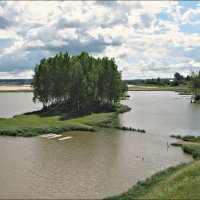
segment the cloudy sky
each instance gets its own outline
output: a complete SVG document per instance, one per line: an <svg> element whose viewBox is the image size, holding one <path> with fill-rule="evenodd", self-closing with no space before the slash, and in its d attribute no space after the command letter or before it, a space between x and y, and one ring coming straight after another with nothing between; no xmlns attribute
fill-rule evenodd
<svg viewBox="0 0 200 200"><path fill-rule="evenodd" d="M44 57L48 57L60 52L68 51L70 55L78 54L84 50L96 57L108 56L109 57L114 57L123 75L123 79L149 78L164 77L172 77L174 72L179 72L185 75L191 72L191 70L200 70L200 2L196 1L169 1L126 1L104 1L88 1L84 2L78 1L74 2L66 1L40 1L36 2L26 1L18 2L12 1L4 2L0 1L0 78L31 78L36 64Z"/></svg>

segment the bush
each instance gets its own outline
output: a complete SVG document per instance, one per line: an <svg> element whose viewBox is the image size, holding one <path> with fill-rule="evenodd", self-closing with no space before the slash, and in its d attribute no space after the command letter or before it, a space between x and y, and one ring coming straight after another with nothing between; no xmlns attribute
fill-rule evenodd
<svg viewBox="0 0 200 200"><path fill-rule="evenodd" d="M185 152L193 155L194 158L200 158L200 145L196 144L186 144L182 145L182 147L184 151Z"/></svg>
<svg viewBox="0 0 200 200"><path fill-rule="evenodd" d="M23 128L9 129L0 129L0 135L5 136L18 136L29 137L36 136L44 134L51 133L57 134L69 131L89 131L93 132L97 131L92 127L88 126L55 126L53 127L27 127Z"/></svg>
<svg viewBox="0 0 200 200"><path fill-rule="evenodd" d="M200 136L194 137L196 136L185 135L187 136L175 135L171 135L171 137L178 139L184 140L185 141L196 142L200 142Z"/></svg>

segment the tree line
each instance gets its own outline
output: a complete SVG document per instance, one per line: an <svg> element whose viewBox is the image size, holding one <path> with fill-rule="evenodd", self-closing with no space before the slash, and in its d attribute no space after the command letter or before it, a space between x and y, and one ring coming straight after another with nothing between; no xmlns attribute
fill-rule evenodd
<svg viewBox="0 0 200 200"><path fill-rule="evenodd" d="M191 74L191 78L190 87L192 88L194 96L194 102L196 102L200 101L200 71L193 71Z"/></svg>
<svg viewBox="0 0 200 200"><path fill-rule="evenodd" d="M189 75L188 75L185 77L178 72L177 72L175 73L174 74L174 78L163 78L157 77L159 78L144 79L128 80L124 81L128 84L141 85L146 85L163 86L173 86L186 85L190 82L192 77Z"/></svg>
<svg viewBox="0 0 200 200"><path fill-rule="evenodd" d="M121 77L121 73L117 70L117 66L115 62L114 58L110 59L107 57L99 58L95 58L87 53L83 52L79 55L71 56L66 52L65 54L61 53L47 59L43 58L40 63L36 65L33 78L32 85L34 95L33 100L34 102L38 101L42 103L44 108L54 105L64 104L65 105L72 110L82 110L86 109L91 106L97 104L104 104L116 102L119 100L122 94L126 89L126 85L122 82Z"/></svg>

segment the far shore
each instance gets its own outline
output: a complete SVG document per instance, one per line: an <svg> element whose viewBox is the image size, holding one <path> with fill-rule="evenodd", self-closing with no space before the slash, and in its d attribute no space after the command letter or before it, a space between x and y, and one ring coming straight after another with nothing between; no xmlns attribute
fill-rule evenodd
<svg viewBox="0 0 200 200"><path fill-rule="evenodd" d="M181 92L190 94L190 92L189 88L181 86L182 87L178 86L174 87L170 86L155 86L137 85L128 85L128 91L170 91ZM31 92L33 91L30 84L21 84L23 85L17 84L0 84L0 92Z"/></svg>
<svg viewBox="0 0 200 200"><path fill-rule="evenodd" d="M0 92L31 92L32 90L31 85L27 84L20 85L14 84L16 85L12 84L1 84L0 87Z"/></svg>
<svg viewBox="0 0 200 200"><path fill-rule="evenodd" d="M181 94L191 94L191 89L187 86L183 85L177 86L157 86L141 85L128 85L128 91L172 91L177 92Z"/></svg>

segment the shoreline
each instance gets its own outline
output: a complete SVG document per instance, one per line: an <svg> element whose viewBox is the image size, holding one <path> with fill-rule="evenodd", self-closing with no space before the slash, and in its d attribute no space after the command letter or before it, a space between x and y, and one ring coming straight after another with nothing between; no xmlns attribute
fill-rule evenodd
<svg viewBox="0 0 200 200"><path fill-rule="evenodd" d="M171 167L161 171L159 171L143 181L138 181L137 184L133 185L129 190L121 194L111 197L107 197L103 199L108 200L120 200L147 199L183 199L184 196L185 198L186 199L199 199L200 195L200 194L196 192L199 188L200 184L197 182L194 189L195 193L192 191L189 192L187 189L187 185L191 186L190 185L190 180L193 184L194 182L196 183L194 179L194 173L198 173L199 175L200 164L200 160L195 160L189 163L181 164ZM181 192L180 190L180 186L182 187ZM183 191L186 190L186 192Z"/></svg>
<svg viewBox="0 0 200 200"><path fill-rule="evenodd" d="M121 200L128 199L126 200L141 199L182 199L183 197L187 199L200 199L200 194L196 192L200 186L200 181L198 178L194 179L194 175L200 176L199 172L200 170L200 143L196 142L188 141L184 141L183 139L176 142L170 144L173 146L181 147L184 152L189 154L193 157L193 161L188 163L180 164L176 166L173 166L161 171L159 171L143 181L139 181L134 185L127 191L115 196L109 197L103 199L110 200ZM191 185L195 185L195 188L191 189ZM184 188L179 191L180 187Z"/></svg>
<svg viewBox="0 0 200 200"><path fill-rule="evenodd" d="M179 92L188 91L188 92L190 91L189 88L181 86L182 87L178 86L155 86L137 85L127 85L128 87L128 91L175 91ZM0 92L8 91L33 91L30 84L0 84Z"/></svg>
<svg viewBox="0 0 200 200"><path fill-rule="evenodd" d="M185 86L154 86L138 85L128 85L128 91L172 91L180 93L180 94L189 95L191 94L191 92L190 88L189 88Z"/></svg>
<svg viewBox="0 0 200 200"><path fill-rule="evenodd" d="M78 114L69 113L65 114L51 113L51 111L46 111L42 110L24 114L18 115L8 119L4 118L0 118L0 136L19 136L28 137L37 136L42 134L53 133L57 134L66 132L71 131L88 131L95 132L103 124L107 124L111 123L113 119L114 119L121 113L130 111L130 107L119 103L112 106L115 111L108 111L110 112L103 111L99 113L76 113Z"/></svg>
<svg viewBox="0 0 200 200"><path fill-rule="evenodd" d="M31 92L33 91L31 87L31 85L27 84L18 85L16 84L0 84L0 91L1 93L6 92Z"/></svg>

